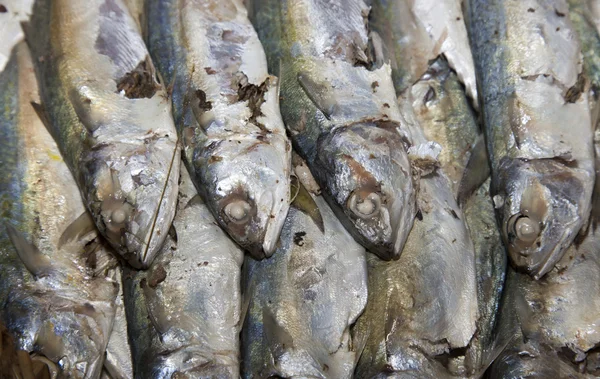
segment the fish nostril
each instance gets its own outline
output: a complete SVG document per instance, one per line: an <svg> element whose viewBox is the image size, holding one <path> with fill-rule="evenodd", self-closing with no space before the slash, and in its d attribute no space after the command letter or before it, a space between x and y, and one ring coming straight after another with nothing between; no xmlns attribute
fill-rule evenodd
<svg viewBox="0 0 600 379"><path fill-rule="evenodd" d="M226 205L224 211L227 216L231 222L238 224L245 223L249 216L252 207L247 201L243 200L237 200Z"/></svg>
<svg viewBox="0 0 600 379"><path fill-rule="evenodd" d="M380 195L374 192L370 192L367 196L363 197L355 192L350 197L348 201L348 208L357 216L364 219L373 217L380 212L381 205L381 199Z"/></svg>

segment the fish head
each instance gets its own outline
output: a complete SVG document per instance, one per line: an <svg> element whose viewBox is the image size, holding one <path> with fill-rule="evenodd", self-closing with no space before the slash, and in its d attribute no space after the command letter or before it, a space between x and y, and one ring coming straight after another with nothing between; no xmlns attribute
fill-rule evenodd
<svg viewBox="0 0 600 379"><path fill-rule="evenodd" d="M180 153L174 140L164 137L148 139L139 144L117 143L113 145L99 147L91 160L85 163L86 172L82 175L86 185L86 202L100 232L116 251L135 268L148 268L161 247L167 235L175 213L178 188Z"/></svg>
<svg viewBox="0 0 600 379"><path fill-rule="evenodd" d="M406 149L395 123L387 121L366 121L335 128L329 133L319 138L317 148L313 173L318 179L337 216L359 242L383 259L398 259L413 222L415 213L415 202L412 175Z"/></svg>
<svg viewBox="0 0 600 379"><path fill-rule="evenodd" d="M499 179L494 187L493 200L498 213L503 238L507 247L511 263L518 269L524 270L537 279L552 269L555 263L560 260L586 220L590 210L591 186L585 183L593 183L585 172L551 159L535 160L508 159L501 162Z"/></svg>
<svg viewBox="0 0 600 379"><path fill-rule="evenodd" d="M265 135L235 135L228 139L209 143L200 156L194 157L194 169L202 185L200 189L205 200L218 222L238 244L249 252L253 257L260 259L271 256L275 250L285 220L289 209L290 192L291 147L285 136L273 133Z"/></svg>

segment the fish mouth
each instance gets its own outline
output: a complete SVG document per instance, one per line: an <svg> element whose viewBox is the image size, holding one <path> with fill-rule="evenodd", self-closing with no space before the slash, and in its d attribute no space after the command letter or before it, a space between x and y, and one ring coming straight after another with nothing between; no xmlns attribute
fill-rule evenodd
<svg viewBox="0 0 600 379"><path fill-rule="evenodd" d="M272 256L275 251L289 208L289 200L284 197L284 201L279 203L275 200L274 206L269 216L266 224L262 249L266 257Z"/></svg>

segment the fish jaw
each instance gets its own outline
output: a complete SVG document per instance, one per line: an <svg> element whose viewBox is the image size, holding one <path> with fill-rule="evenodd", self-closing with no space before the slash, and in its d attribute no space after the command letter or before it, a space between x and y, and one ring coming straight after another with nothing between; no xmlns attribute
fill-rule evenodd
<svg viewBox="0 0 600 379"><path fill-rule="evenodd" d="M289 209L290 187L291 146L284 136L273 133L265 136L247 135L238 134L210 143L194 159L194 170L201 183L199 189L217 221L238 244L258 260L269 257L273 254Z"/></svg>
<svg viewBox="0 0 600 379"><path fill-rule="evenodd" d="M393 122L383 121L367 121L333 129L328 135L321 137L317 143L316 163L313 167L314 174L326 190L325 194L337 215L345 226L361 244L385 260L398 259L412 225L416 211L412 175L404 143Z"/></svg>
<svg viewBox="0 0 600 379"><path fill-rule="evenodd" d="M502 234L511 262L516 268L527 272L537 280L549 272L562 257L588 218L591 206L591 196L593 179L587 170L567 166L562 162L550 159L540 160L503 159L500 163L500 174L493 190L494 203L498 213Z"/></svg>
<svg viewBox="0 0 600 379"><path fill-rule="evenodd" d="M116 148L99 148L89 162L84 162L86 169L84 179L93 178L86 182L86 198L88 206L101 233L116 251L135 268L144 269L149 266L160 249L166 237L175 213L178 188L180 151L175 141L167 136L152 135L142 142L122 143Z"/></svg>

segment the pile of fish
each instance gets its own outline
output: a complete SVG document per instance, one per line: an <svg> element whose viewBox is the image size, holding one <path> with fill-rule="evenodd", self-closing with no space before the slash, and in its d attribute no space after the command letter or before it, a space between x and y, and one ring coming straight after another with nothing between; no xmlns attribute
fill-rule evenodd
<svg viewBox="0 0 600 379"><path fill-rule="evenodd" d="M18 0L0 1L0 378L249 378L600 378L600 129L600 0Z"/></svg>

